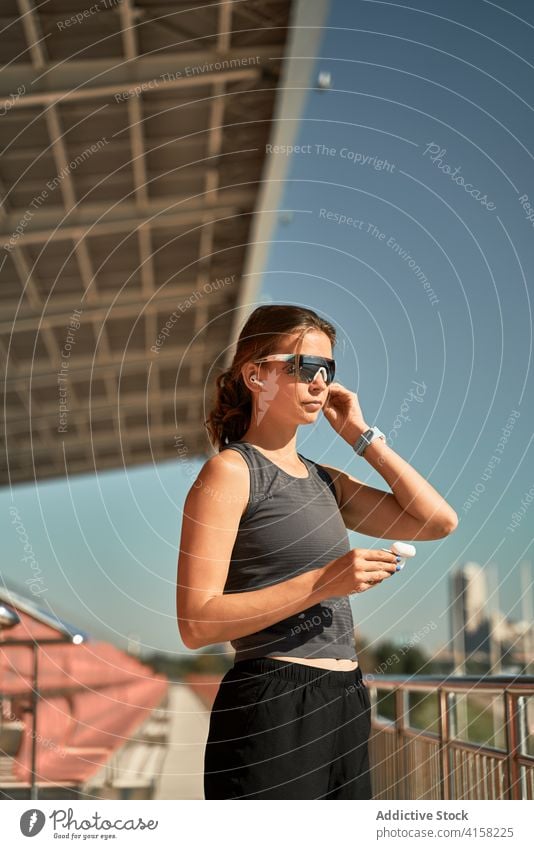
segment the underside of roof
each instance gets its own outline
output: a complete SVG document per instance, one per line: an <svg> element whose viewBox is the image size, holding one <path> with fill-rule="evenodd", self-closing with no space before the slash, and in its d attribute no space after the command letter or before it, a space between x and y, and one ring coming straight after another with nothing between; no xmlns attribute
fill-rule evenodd
<svg viewBox="0 0 534 849"><path fill-rule="evenodd" d="M258 277L250 273L251 237L265 201L266 144L272 139L287 46L292 4L286 0L253 0L219 3L163 3L158 0L99 0L91 5L79 0L3 0L1 13L0 146L0 356L5 363L6 447L0 483L9 484L145 463L212 452L203 423L212 401L214 379L227 364L229 350ZM295 115L281 131L294 133Z"/></svg>

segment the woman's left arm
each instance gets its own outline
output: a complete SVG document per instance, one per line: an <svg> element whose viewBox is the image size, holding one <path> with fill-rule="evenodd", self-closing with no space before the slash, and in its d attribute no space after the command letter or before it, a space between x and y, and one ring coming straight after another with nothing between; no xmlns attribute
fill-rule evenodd
<svg viewBox="0 0 534 849"><path fill-rule="evenodd" d="M457 514L442 496L406 461L381 439L375 439L365 450L363 457L384 478L391 488L391 494L369 486L340 470L325 466L332 476L338 478L340 490L339 505L346 527L371 536L400 540L441 538L453 532L458 524ZM337 383L332 382L327 402L323 411L330 424L352 447L360 435L369 428L363 417L356 394Z"/></svg>

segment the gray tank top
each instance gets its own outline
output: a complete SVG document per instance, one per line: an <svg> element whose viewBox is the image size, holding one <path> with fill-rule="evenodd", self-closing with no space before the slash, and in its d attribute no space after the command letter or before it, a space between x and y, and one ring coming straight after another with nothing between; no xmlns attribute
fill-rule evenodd
<svg viewBox="0 0 534 849"><path fill-rule="evenodd" d="M235 440L220 450L237 450L248 463L250 475L250 492L248 504L240 522L232 553L223 593L244 592L272 585L325 565L350 550L348 534L336 501L334 482L322 466L298 454L308 469L308 478L296 477L284 471L250 443ZM346 658L357 661L352 613L348 595L331 597L259 631L230 641L236 653L235 661L275 655L314 658Z"/></svg>

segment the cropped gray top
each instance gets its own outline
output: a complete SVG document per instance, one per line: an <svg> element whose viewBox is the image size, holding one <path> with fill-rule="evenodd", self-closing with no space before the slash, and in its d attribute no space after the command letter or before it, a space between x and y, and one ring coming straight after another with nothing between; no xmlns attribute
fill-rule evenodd
<svg viewBox="0 0 534 849"><path fill-rule="evenodd" d="M223 593L250 591L291 579L299 574L318 568L347 552L350 547L347 531L337 504L334 484L329 474L322 466L298 454L308 469L308 478L296 477L284 471L250 443L235 440L220 450L238 450L248 464L250 475L250 492L248 504L239 525ZM331 597L259 631L230 641L236 653L235 661L275 655L314 658L346 658L357 661L352 613L348 595Z"/></svg>

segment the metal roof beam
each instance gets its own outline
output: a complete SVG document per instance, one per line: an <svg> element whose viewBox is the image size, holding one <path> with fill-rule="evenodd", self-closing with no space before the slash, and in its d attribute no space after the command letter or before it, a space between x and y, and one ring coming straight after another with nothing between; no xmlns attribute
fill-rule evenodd
<svg viewBox="0 0 534 849"><path fill-rule="evenodd" d="M107 372L114 374L119 370L122 374L134 370L147 372L147 363L156 360L174 363L178 370L181 360L187 357L200 357L204 352L203 346L197 342L196 347L184 346L162 347L158 353L152 351L140 352L136 355L132 354L126 358L123 353L111 354L109 360L100 360L92 354L84 357L78 356L69 369L69 376L74 377L78 380L95 380L103 377ZM6 388L10 389L14 387L31 385L38 386L54 385L57 381L57 370L51 371L49 365L35 362L31 373L27 373L22 363L22 373L14 376L7 379L5 383ZM220 356L222 349L215 347L209 348L205 354L212 353L214 360Z"/></svg>
<svg viewBox="0 0 534 849"><path fill-rule="evenodd" d="M41 32L39 23L32 0L17 0L20 18L19 20L22 25L28 46L31 59L31 65L34 70L42 71L46 66L47 61L44 39Z"/></svg>
<svg viewBox="0 0 534 849"><path fill-rule="evenodd" d="M44 91L22 95L15 100L10 94L0 93L0 109L25 108L41 106L60 105L78 100L95 100L117 95L123 100L142 91L149 92L180 88L182 89L209 85L224 77L225 82L248 81L251 85L261 79L261 69L255 68L218 71L184 79L180 78L176 79L144 80L138 83L118 83L114 85L102 86L86 86L79 88Z"/></svg>
<svg viewBox="0 0 534 849"><path fill-rule="evenodd" d="M209 85L218 81L248 81L251 85L262 79L262 65L273 60L280 61L280 47L275 45L230 50L224 56L216 52L202 51L189 54L178 53L174 54L165 53L163 57L141 57L112 63L108 60L104 67L97 59L91 63L63 62L46 67L36 80L33 65L17 63L14 67L3 69L0 81L0 108L13 109L68 103L79 100L107 98L116 95L123 95L117 100L127 99L129 93L151 93L173 89L184 89ZM23 86L26 93L14 99L12 92ZM99 80L96 85L92 80Z"/></svg>
<svg viewBox="0 0 534 849"><path fill-rule="evenodd" d="M106 272L106 282L115 279L124 286L121 292L106 293L102 290L99 294L98 304L84 306L84 316L92 317L94 311L99 320L116 318L115 310L124 307L145 311L149 309L164 310L172 306L179 307L178 299L187 300L195 291L195 280L187 281L177 285L160 283L150 299L143 303L142 292L136 287L131 288L123 272L116 272L113 276ZM46 320L54 325L68 322L72 313L74 295L60 296L53 293L46 304L46 314L42 310L42 304L40 297L33 310L26 304L21 304L18 299L2 299L2 313L17 315L17 329L21 320L41 321ZM214 296L226 286L234 285L238 282L239 274L215 274L212 269L210 283L218 285L209 296ZM15 329L11 322L6 321L0 324L0 333L10 332ZM74 278L61 275L62 285L66 287ZM54 282L58 282L61 278L57 277ZM226 279L226 283L221 283Z"/></svg>
<svg viewBox="0 0 534 849"><path fill-rule="evenodd" d="M179 388L175 388L161 391L159 399L163 409L174 408L177 403L188 405L203 400L205 396L205 391L203 387L186 385ZM91 400L87 399L87 408L80 407L70 412L69 421L84 421L88 419L94 422L109 416L109 404L108 399L92 396ZM124 415L147 409L147 394L144 390L135 392L131 391L121 391L120 398L120 409L121 419ZM40 406L38 414L31 417L31 424L39 423L47 426L58 423L58 413L57 400ZM17 414L12 414L5 419L8 429L12 429L14 433L19 432L29 421L28 417Z"/></svg>
<svg viewBox="0 0 534 849"><path fill-rule="evenodd" d="M149 200L148 181L144 137L142 126L143 120L141 94L128 98L129 138L131 147L133 175L137 205L141 212ZM148 226L138 228L137 233L141 264L140 265L142 290L144 299L154 294L156 284L152 248L151 230ZM124 55L130 61L138 58L136 25L131 0L123 0L119 8ZM160 406L158 399L160 388L160 380L159 365L155 364L149 390L158 422L162 423ZM145 322L146 349L150 349L150 340L157 338L156 315L150 312Z"/></svg>
<svg viewBox="0 0 534 849"><path fill-rule="evenodd" d="M244 208L252 208L254 198L255 188L254 184L244 188L224 190L224 194L218 202L210 202L198 204L194 207L183 205L179 198L167 198L162 202L154 202L141 214L130 204L120 204L111 209L105 205L79 207L68 217L57 207L53 210L36 211L15 243L39 243L54 239L68 239L124 232L140 226L148 226L152 229L178 225L185 226L199 224L206 219L230 217L241 214ZM14 213L10 213L3 223L3 231L0 235L0 242L8 251L10 242L20 224L20 218ZM183 201L192 201L190 196Z"/></svg>

